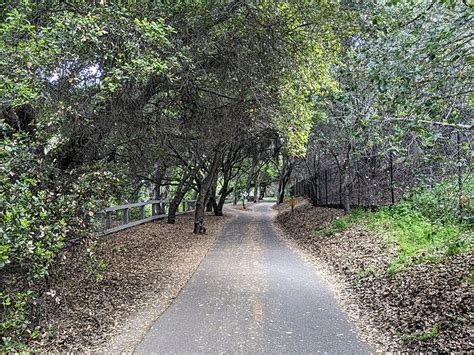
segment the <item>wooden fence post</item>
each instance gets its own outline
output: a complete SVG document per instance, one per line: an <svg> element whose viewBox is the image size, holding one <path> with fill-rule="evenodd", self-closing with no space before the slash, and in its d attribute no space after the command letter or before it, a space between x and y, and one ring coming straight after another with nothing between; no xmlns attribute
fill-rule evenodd
<svg viewBox="0 0 474 355"><path fill-rule="evenodd" d="M140 219L144 219L145 217L145 206L143 205L144 206L140 206Z"/></svg>
<svg viewBox="0 0 474 355"><path fill-rule="evenodd" d="M129 218L129 210L130 209L126 208L124 209L123 210L123 219L122 217L123 224L128 224Z"/></svg>
<svg viewBox="0 0 474 355"><path fill-rule="evenodd" d="M106 229L110 229L112 224L111 221L111 213L112 213L111 211L107 211L106 214Z"/></svg>

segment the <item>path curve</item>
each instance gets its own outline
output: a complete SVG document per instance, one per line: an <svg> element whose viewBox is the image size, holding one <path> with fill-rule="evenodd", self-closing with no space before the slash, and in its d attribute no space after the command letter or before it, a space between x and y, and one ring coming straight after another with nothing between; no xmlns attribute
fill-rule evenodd
<svg viewBox="0 0 474 355"><path fill-rule="evenodd" d="M359 340L346 316L339 308L323 280L278 237L272 225L273 213L270 202L254 205L254 212L240 211L238 217L229 222L193 276L169 308L162 314L136 349L136 353L286 353L298 354L319 353L369 353L369 347Z"/></svg>

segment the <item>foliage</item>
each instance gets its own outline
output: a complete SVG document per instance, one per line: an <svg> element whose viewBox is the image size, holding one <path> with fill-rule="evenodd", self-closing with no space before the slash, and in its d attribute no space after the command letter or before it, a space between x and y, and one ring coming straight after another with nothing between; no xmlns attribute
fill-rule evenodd
<svg viewBox="0 0 474 355"><path fill-rule="evenodd" d="M353 210L351 214L334 220L331 225L315 232L316 236L331 236L341 232L348 228L353 224L358 224L364 228L368 228L380 235L386 237L387 243L395 247L397 256L390 262L389 273L423 262L437 262L446 257L466 252L472 251L473 236L471 223L452 214L446 214L446 209L444 205L440 204L433 206L432 202L434 191L425 191L421 192L413 192L412 198L392 206L382 207L374 211L360 208Z"/></svg>
<svg viewBox="0 0 474 355"><path fill-rule="evenodd" d="M440 329L439 324L435 324L432 328L432 329L426 332L418 334L404 335L403 334L402 339L407 340L416 339L414 340L426 341L430 340L436 337L439 333Z"/></svg>
<svg viewBox="0 0 474 355"><path fill-rule="evenodd" d="M97 255L96 250L96 244L98 244L94 241L88 245L87 251L86 249L87 254L86 265L87 271L90 277L94 278L96 282L102 282L105 278L105 272L107 268L107 262L102 258Z"/></svg>
<svg viewBox="0 0 474 355"><path fill-rule="evenodd" d="M31 322L28 316L28 305L34 297L33 291L27 291L23 292L18 292L11 295L0 292L0 298L2 302L2 320L0 323L0 332L2 335L2 349L8 352L13 352L19 350L26 350L25 346L18 341L24 337L25 331Z"/></svg>
<svg viewBox="0 0 474 355"><path fill-rule="evenodd" d="M2 238L1 243L1 267L16 267L22 269L32 278L42 278L48 274L48 269L56 255L63 245L64 236L66 231L66 224L60 210L66 208L70 201L62 196L57 196L52 192L46 189L41 177L46 178L48 172L41 169L41 165L30 159L33 149L25 138L17 138L13 141L5 138L2 143L2 179L0 195L2 208L0 213ZM25 167L29 168L26 174Z"/></svg>
<svg viewBox="0 0 474 355"><path fill-rule="evenodd" d="M365 205L389 203L390 197L379 180L385 181L389 158L401 173L394 177L400 195L414 186L427 186L445 181L454 182L456 175L468 176L472 169L472 58L470 54L472 41L468 23L472 22L472 5L461 1L395 1L391 2L346 4L357 15L357 29L344 42L341 59L332 69L338 89L322 90L312 97L314 107L313 124L306 162L314 181L323 179L325 170L341 176L341 187L336 181L331 192L340 189L344 208L348 210L358 199L350 191L363 186Z"/></svg>
<svg viewBox="0 0 474 355"><path fill-rule="evenodd" d="M36 153L39 148L26 134L15 134L10 138L4 137L0 151L1 170L0 179L0 247L0 277L2 281L1 297L3 302L0 325L2 332L5 349L13 351L16 346L21 346L20 339L27 337L31 321L30 316L31 304L42 291L41 286L56 268L59 256L69 240L85 238L94 224L94 210L102 208L107 204L109 193L117 191L112 187L116 182L116 178L109 172L103 170L71 171L65 176L52 167L47 160Z"/></svg>

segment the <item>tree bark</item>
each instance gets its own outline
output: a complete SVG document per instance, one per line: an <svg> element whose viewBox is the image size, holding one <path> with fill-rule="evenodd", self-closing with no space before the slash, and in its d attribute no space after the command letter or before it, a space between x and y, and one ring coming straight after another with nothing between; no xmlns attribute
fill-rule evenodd
<svg viewBox="0 0 474 355"><path fill-rule="evenodd" d="M153 198L155 200L161 200L163 197L161 192L161 188L162 182L167 170L166 166L161 163L163 162L159 162L158 165L155 175L154 179ZM165 208L163 203L163 205L159 204L157 213L160 214L164 214L165 212Z"/></svg>
<svg viewBox="0 0 474 355"><path fill-rule="evenodd" d="M257 166L258 161L255 157L252 159L252 163L251 168L247 177L245 189L245 193L246 191L249 196L251 184L255 174L255 170Z"/></svg>
<svg viewBox="0 0 474 355"><path fill-rule="evenodd" d="M292 172L293 166L292 162L289 161L288 158L285 158L283 164L280 175L279 183L278 188L278 193L277 200L278 204L280 204L284 202L284 195L286 187Z"/></svg>
<svg viewBox="0 0 474 355"><path fill-rule="evenodd" d="M211 187L212 183L216 176L218 172L219 166L221 162L222 152L215 152L213 160L210 169L207 175L204 179L201 184L196 202L195 216L194 223L194 233L199 235L201 222L204 218L204 211L206 202L206 198L209 191Z"/></svg>
<svg viewBox="0 0 474 355"><path fill-rule="evenodd" d="M254 203L257 203L258 201L258 195L260 179L260 172L259 170L255 179L254 190Z"/></svg>
<svg viewBox="0 0 474 355"><path fill-rule="evenodd" d="M222 187L220 191L220 195L219 200L214 208L214 212L215 216L222 216L223 214L223 207L225 203L225 201L227 197L230 193L229 188L228 190L230 179L230 174L225 173Z"/></svg>
<svg viewBox="0 0 474 355"><path fill-rule="evenodd" d="M189 171L184 173L177 187L175 195L170 202L168 212L168 216L167 223L174 224L176 220L176 215L180 204L187 191L190 189L191 182L193 178L193 173Z"/></svg>

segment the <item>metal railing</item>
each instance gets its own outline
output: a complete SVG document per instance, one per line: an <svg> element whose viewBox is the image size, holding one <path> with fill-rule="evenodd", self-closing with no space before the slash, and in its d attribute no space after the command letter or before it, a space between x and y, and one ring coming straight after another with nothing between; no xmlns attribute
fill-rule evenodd
<svg viewBox="0 0 474 355"><path fill-rule="evenodd" d="M113 233L155 220L163 219L167 217L169 208L169 200L150 200L148 201L109 207L104 211L105 215L105 228L97 233L100 235L105 235ZM179 206L178 205L177 215L188 213L195 209L196 200L183 200ZM138 208L138 218L130 222L130 211ZM151 215L147 217L146 208L145 207L151 205ZM120 220L115 219L113 218L120 214L121 216Z"/></svg>

